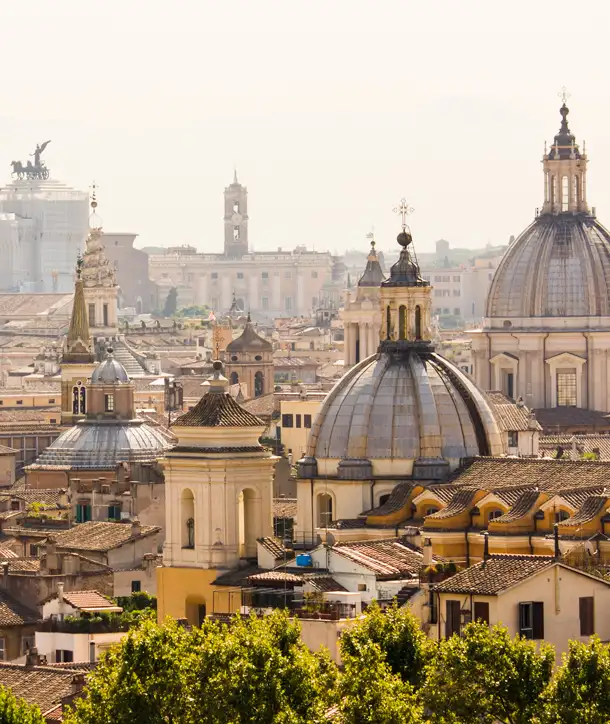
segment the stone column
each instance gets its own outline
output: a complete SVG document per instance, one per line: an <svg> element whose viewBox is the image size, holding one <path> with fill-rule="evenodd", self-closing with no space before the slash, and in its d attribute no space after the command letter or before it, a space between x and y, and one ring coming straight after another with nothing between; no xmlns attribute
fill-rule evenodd
<svg viewBox="0 0 610 724"><path fill-rule="evenodd" d="M351 358L351 325L349 322L345 322L344 327L344 364L346 368L353 364L353 360Z"/></svg>
<svg viewBox="0 0 610 724"><path fill-rule="evenodd" d="M360 362L367 357L369 353L368 350L368 323L359 323L360 353Z"/></svg>

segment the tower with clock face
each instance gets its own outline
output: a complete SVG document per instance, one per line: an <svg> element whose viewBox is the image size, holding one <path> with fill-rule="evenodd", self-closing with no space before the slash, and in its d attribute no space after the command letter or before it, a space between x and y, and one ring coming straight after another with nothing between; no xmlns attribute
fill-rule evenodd
<svg viewBox="0 0 610 724"><path fill-rule="evenodd" d="M238 182L236 170L232 184L225 189L224 196L225 209L224 220L225 233L224 248L225 257L234 258L239 258L248 253L248 226L247 203L247 189Z"/></svg>

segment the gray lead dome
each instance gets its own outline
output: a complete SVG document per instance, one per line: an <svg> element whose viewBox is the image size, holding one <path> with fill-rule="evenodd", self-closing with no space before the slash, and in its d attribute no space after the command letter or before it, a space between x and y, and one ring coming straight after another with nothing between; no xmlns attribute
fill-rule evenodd
<svg viewBox="0 0 610 724"><path fill-rule="evenodd" d="M610 316L610 232L594 218L586 214L546 214L537 218L508 249L495 273L488 297L486 317L509 321L504 326L519 326L510 318L553 317L599 317Z"/></svg>
<svg viewBox="0 0 610 724"><path fill-rule="evenodd" d="M92 384L103 384L108 385L129 383L130 379L123 365L114 358L110 349L107 358L99 364L97 368L93 371L91 380Z"/></svg>

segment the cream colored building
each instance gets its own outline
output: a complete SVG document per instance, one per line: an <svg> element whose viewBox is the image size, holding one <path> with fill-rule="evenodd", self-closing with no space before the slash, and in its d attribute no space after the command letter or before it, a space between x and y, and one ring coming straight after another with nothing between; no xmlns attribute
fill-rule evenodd
<svg viewBox="0 0 610 724"><path fill-rule="evenodd" d="M528 406L534 408L575 407L601 411L610 409L610 233L596 220L595 209L588 209L586 171L588 159L584 151L580 149L568 127L566 103L561 108L561 127L548 153L543 156L544 202L534 221L510 246L496 272L489 293L482 332L473 335L474 372L477 384L482 388L501 390L514 399L522 397Z"/></svg>
<svg viewBox="0 0 610 724"><path fill-rule="evenodd" d="M309 392L305 391L298 395L298 399L280 399L280 438L287 454L291 454L295 461L301 458L306 452L309 433L322 405L327 393L323 392Z"/></svg>
<svg viewBox="0 0 610 724"><path fill-rule="evenodd" d="M257 554L257 538L272 536L273 471L277 458L259 444L265 425L261 420L242 408L227 392L228 381L222 374L222 363L216 362L208 391L194 409L178 418L171 429L179 442L161 462L164 470L166 490L166 538L163 550L163 566L158 569L158 613L160 622L167 615L188 619L190 623L199 624L206 614L216 610L231 610L231 595L214 587L215 578L222 572L238 568L242 559L255 558Z"/></svg>
<svg viewBox="0 0 610 724"><path fill-rule="evenodd" d="M164 299L171 287L177 287L179 305L197 304L206 305L221 314L230 308L234 293L240 309L247 310L259 317L273 318L278 316L311 315L319 306L333 282L333 259L329 252L308 251L305 247L296 247L292 252L280 248L273 252L255 252L248 247L248 225L247 190L235 179L224 191L224 219L225 237L224 254L199 253L192 247L171 247L165 254L149 255L149 272L151 279L159 285L160 297Z"/></svg>
<svg viewBox="0 0 610 724"><path fill-rule="evenodd" d="M515 555L491 555L487 560L449 578L433 588L433 605L425 608L430 635L434 638L446 637L461 630L470 620L479 620L492 625L501 624L507 627L511 637L519 634L528 639L550 643L555 647L558 663L571 640L587 643L591 635L596 634L605 642L610 636L610 620L606 614L610 599L610 582L560 562L549 556Z"/></svg>

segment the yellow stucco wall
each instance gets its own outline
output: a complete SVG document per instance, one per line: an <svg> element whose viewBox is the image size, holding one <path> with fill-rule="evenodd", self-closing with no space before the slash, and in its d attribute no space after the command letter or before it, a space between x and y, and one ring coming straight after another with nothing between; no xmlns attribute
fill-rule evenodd
<svg viewBox="0 0 610 724"><path fill-rule="evenodd" d="M240 609L240 597L235 594L235 590L224 587L213 586L213 582L218 576L220 572L214 569L203 569L175 567L158 567L157 572L158 619L160 623L168 616L179 619L186 618L190 624L195 625L199 624L199 605L205 605L207 615L214 613L232 613Z"/></svg>

